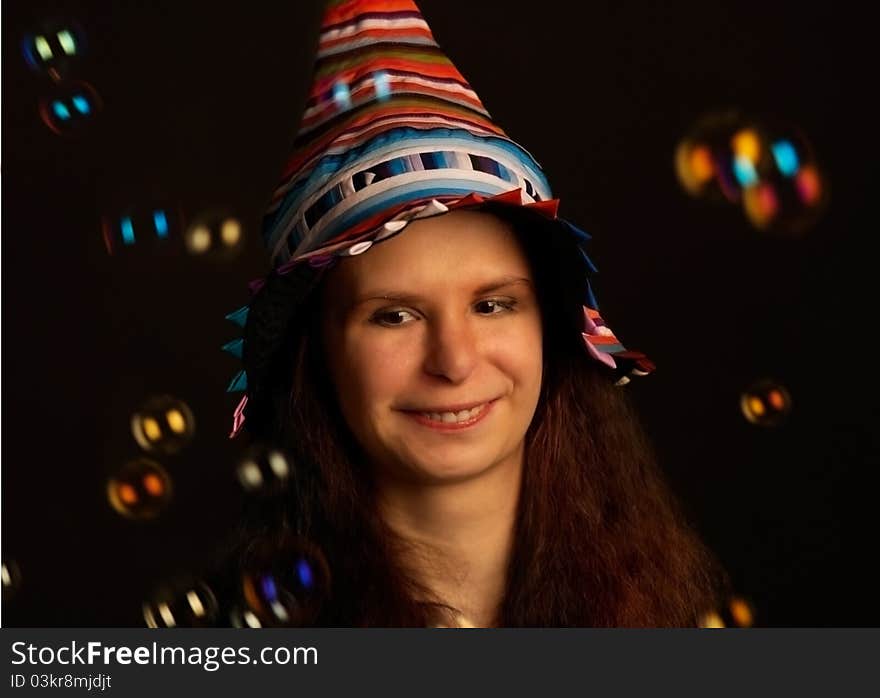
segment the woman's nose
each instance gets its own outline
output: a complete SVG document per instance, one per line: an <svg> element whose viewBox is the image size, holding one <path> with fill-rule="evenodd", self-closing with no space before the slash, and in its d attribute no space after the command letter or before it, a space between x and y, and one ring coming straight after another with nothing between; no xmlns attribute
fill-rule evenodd
<svg viewBox="0 0 880 698"><path fill-rule="evenodd" d="M426 340L428 344L424 364L425 371L431 375L443 378L454 383L461 383L471 375L478 362L478 348L474 330L466 318L444 318L430 323L430 330Z"/></svg>

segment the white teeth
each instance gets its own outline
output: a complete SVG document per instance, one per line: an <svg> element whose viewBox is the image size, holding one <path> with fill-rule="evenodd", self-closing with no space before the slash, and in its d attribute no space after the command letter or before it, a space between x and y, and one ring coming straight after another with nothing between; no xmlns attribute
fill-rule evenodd
<svg viewBox="0 0 880 698"><path fill-rule="evenodd" d="M433 421L445 423L458 423L468 421L478 414L483 409L485 405L481 405L474 408L457 412L431 413L421 413L427 418Z"/></svg>

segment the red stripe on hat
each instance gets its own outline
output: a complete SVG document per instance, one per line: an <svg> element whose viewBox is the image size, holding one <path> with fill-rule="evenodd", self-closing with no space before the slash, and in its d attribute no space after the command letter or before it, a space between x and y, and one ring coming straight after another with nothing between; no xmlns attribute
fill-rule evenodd
<svg viewBox="0 0 880 698"><path fill-rule="evenodd" d="M330 25L346 23L361 15L371 13L416 12L420 14L419 10L412 0L383 0L375 1L352 0L327 8L324 15L322 26L326 27Z"/></svg>

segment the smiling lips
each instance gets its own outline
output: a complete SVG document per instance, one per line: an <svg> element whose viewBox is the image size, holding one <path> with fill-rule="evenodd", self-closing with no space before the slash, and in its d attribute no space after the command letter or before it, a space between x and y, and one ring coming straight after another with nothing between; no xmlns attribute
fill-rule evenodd
<svg viewBox="0 0 880 698"><path fill-rule="evenodd" d="M463 429L474 425L481 421L490 411L496 400L492 400L472 407L453 411L432 411L428 412L418 411L405 411L406 414L425 426L446 431Z"/></svg>

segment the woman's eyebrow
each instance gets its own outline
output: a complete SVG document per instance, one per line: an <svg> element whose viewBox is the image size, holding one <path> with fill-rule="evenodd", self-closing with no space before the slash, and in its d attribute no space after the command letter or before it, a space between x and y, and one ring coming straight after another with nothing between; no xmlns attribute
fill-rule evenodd
<svg viewBox="0 0 880 698"><path fill-rule="evenodd" d="M387 300L404 303L413 303L423 301L425 297L392 289L376 289L364 293L353 301L352 307L374 300ZM494 280L483 285L474 290L474 296L492 292L514 285L525 284L531 287L533 283L529 278L523 277L506 276Z"/></svg>

